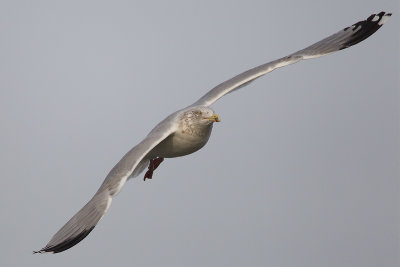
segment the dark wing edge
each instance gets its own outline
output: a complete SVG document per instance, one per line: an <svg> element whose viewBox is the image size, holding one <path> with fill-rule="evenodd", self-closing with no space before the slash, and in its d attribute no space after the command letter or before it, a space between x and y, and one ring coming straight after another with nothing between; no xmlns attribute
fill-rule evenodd
<svg viewBox="0 0 400 267"><path fill-rule="evenodd" d="M209 106L223 96L231 92L247 85L256 79L276 69L296 63L304 59L310 59L320 57L334 52L339 51L354 45L366 39L374 33L389 19L392 14L383 11L377 14L373 14L365 20L356 23L349 27L347 27L338 32L288 56L269 62L253 68L242 73L218 85L212 89L190 106Z"/></svg>
<svg viewBox="0 0 400 267"><path fill-rule="evenodd" d="M84 239L95 227L96 225L105 214L110 206L112 199L108 192L104 191L100 193L96 193L94 197L78 212L55 234L45 247L38 251L34 251L33 253L44 253L48 252L53 253L58 253L66 250L74 246Z"/></svg>
<svg viewBox="0 0 400 267"><path fill-rule="evenodd" d="M172 122L174 118L172 114L154 128L144 140L127 152L124 156L114 167L107 176L98 190L91 200L68 221L51 239L45 247L37 251L33 251L33 254L40 253L58 253L66 250L74 246L84 239L95 227L98 222L103 218L111 204L113 197L117 195L129 177L136 174L137 168L141 168L140 164L157 145L175 131Z"/></svg>
<svg viewBox="0 0 400 267"><path fill-rule="evenodd" d="M359 21L351 26L347 27L336 33L306 48L294 53L289 56L293 56L297 55L302 56L302 59L308 59L325 55L334 52L348 48L361 42L369 37L373 34L391 17L392 13L387 13L383 11L379 13L370 15L366 20Z"/></svg>
<svg viewBox="0 0 400 267"><path fill-rule="evenodd" d="M342 46L340 50L347 48L356 44L364 40L370 36L374 33L391 17L392 13L387 13L383 11L377 14L373 14L365 20L356 23L351 26L353 27L348 27L342 30L346 31L350 30L354 32L351 37L351 38L346 41Z"/></svg>

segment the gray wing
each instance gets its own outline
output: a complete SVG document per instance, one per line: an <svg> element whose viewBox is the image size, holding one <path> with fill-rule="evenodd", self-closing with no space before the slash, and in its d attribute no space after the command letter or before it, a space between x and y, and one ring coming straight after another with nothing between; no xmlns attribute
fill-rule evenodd
<svg viewBox="0 0 400 267"><path fill-rule="evenodd" d="M140 163L147 159L146 156L163 140L175 131L174 117L171 115L155 127L143 141L129 151L114 167L107 176L103 183L90 201L67 222L51 239L45 247L38 251L34 251L34 253L46 253L44 252L58 253L68 249L75 245L85 238L94 228L99 221L105 214L110 206L113 197L117 195L129 177L137 173L136 169L140 168Z"/></svg>
<svg viewBox="0 0 400 267"><path fill-rule="evenodd" d="M350 47L362 41L370 36L380 28L389 18L392 15L383 11L378 14L373 14L365 20L356 23L306 48L296 52L290 55L256 67L242 73L220 84L211 90L197 101L190 106L199 106L197 105L209 106L226 94L247 85L254 80L278 68L293 64L301 60L315 58Z"/></svg>

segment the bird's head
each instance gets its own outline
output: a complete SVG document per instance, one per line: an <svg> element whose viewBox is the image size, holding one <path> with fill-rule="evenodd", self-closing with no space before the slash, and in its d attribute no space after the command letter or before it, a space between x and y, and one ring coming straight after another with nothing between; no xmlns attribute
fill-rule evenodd
<svg viewBox="0 0 400 267"><path fill-rule="evenodd" d="M184 120L189 122L192 124L208 125L213 123L215 122L219 122L221 121L219 116L211 109L207 107L199 106L201 107L195 107L185 111L183 115L184 116Z"/></svg>

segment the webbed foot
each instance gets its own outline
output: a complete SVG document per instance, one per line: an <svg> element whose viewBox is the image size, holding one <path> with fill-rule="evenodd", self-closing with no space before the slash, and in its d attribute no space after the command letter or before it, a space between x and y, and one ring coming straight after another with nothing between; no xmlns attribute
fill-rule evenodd
<svg viewBox="0 0 400 267"><path fill-rule="evenodd" d="M153 173L154 170L163 162L164 158L156 158L154 159L150 159L150 161L147 172L146 171L144 178L144 182L147 179L152 179Z"/></svg>

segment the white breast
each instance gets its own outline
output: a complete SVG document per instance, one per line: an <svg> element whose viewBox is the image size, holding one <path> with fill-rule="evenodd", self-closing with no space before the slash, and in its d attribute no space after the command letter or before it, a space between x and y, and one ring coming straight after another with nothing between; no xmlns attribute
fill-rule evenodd
<svg viewBox="0 0 400 267"><path fill-rule="evenodd" d="M207 125L202 125L201 127L197 127L189 129L182 129L174 133L168 137L164 140L154 149L152 157L158 157L169 158L182 156L190 154L200 149L206 144L209 139L211 132L212 128L212 124Z"/></svg>

